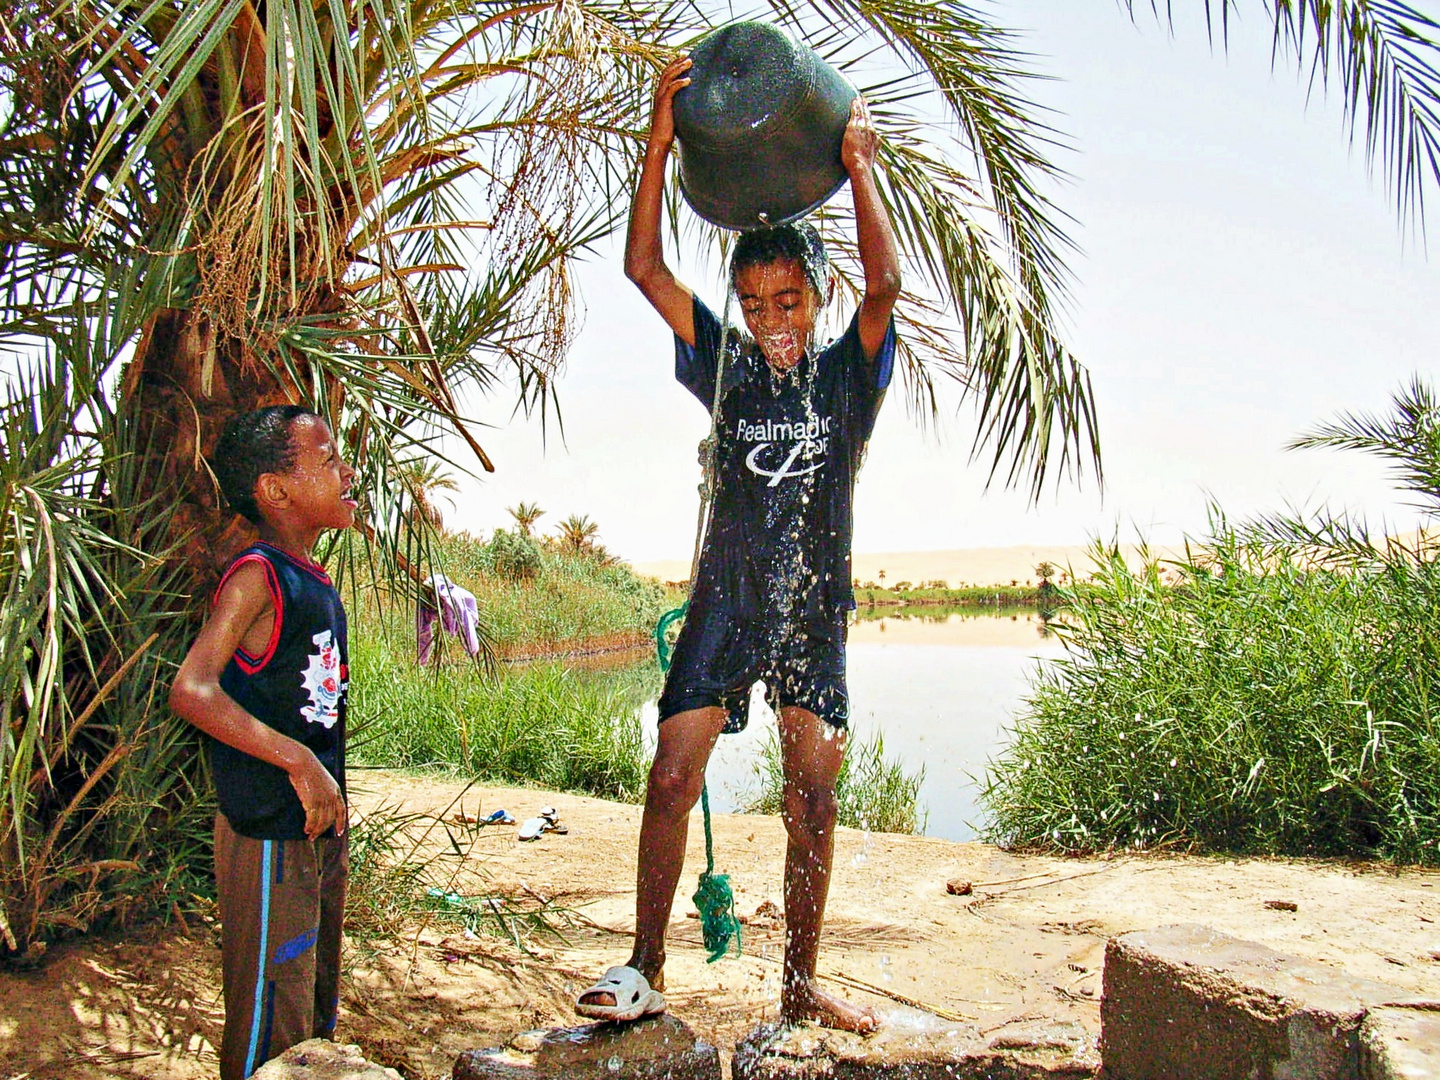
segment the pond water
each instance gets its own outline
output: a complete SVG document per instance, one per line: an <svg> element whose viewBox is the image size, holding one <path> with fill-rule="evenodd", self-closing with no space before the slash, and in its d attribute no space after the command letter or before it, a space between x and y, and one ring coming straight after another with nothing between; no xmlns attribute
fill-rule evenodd
<svg viewBox="0 0 1440 1080"><path fill-rule="evenodd" d="M1064 650L1035 611L913 613L913 609L879 617L863 610L849 631L848 670L853 732L858 739L881 733L887 757L899 759L910 772L926 769L919 802L927 818L926 834L957 840L974 839L981 815L977 802L977 785L987 760L994 755L1036 669L1037 658L1058 657ZM756 786L753 767L775 718L756 691L746 732L723 737L708 767L712 804L717 810L734 810ZM642 713L647 735L654 738L657 712L652 701Z"/></svg>

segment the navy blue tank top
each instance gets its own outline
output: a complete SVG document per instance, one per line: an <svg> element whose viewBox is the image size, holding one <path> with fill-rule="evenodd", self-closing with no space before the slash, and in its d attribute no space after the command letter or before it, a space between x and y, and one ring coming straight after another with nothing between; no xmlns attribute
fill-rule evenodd
<svg viewBox="0 0 1440 1080"><path fill-rule="evenodd" d="M338 592L320 565L298 559L267 543L257 543L238 555L225 572L216 594L240 567L253 562L263 568L274 608L273 628L264 652L257 656L238 648L220 677L220 687L253 717L309 748L344 790L345 729L348 656L346 617ZM220 809L236 833L256 839L287 840L304 839L304 810L285 771L211 738L208 742Z"/></svg>

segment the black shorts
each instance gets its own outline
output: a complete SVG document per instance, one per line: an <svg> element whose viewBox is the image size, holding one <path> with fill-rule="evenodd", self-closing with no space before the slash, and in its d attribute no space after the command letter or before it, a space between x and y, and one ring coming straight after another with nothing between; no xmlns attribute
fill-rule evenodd
<svg viewBox="0 0 1440 1080"><path fill-rule="evenodd" d="M848 695L845 672L846 613L840 612L829 625L818 627L800 621L780 633L772 623L737 619L722 610L692 610L681 629L658 707L660 720L693 709L719 706L728 711L725 733L741 732L747 726L750 689L758 681L766 682L768 703L776 710L792 706L804 708L840 730L848 727Z"/></svg>

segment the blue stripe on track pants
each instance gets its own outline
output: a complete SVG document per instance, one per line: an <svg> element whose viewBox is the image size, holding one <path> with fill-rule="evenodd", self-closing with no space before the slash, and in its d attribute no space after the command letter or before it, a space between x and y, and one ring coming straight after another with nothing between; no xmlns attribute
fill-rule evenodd
<svg viewBox="0 0 1440 1080"><path fill-rule="evenodd" d="M217 815L215 827L215 864L221 918L225 1024L220 1053L220 1080L244 1080L263 1064L291 1046L314 1037L328 1037L334 1031L338 1001L340 944L348 869L348 838L331 836L312 841L257 840L237 834L222 815Z"/></svg>

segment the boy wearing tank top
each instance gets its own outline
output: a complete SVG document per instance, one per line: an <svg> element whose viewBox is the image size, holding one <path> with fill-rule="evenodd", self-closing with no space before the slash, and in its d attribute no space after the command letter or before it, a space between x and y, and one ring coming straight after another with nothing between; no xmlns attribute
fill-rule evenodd
<svg viewBox="0 0 1440 1080"><path fill-rule="evenodd" d="M219 1060L221 1080L242 1080L292 1045L333 1032L338 1008L339 958L348 866L347 813L344 790L348 646L345 613L336 589L311 553L322 531L352 526L357 505L350 492L354 470L341 459L335 438L319 416L297 406L271 406L234 419L217 444L212 465L228 504L258 527L260 540L233 559L215 592L209 617L182 664L170 693L171 709L205 733L220 809L215 822L215 862L221 921L225 1021Z"/></svg>

